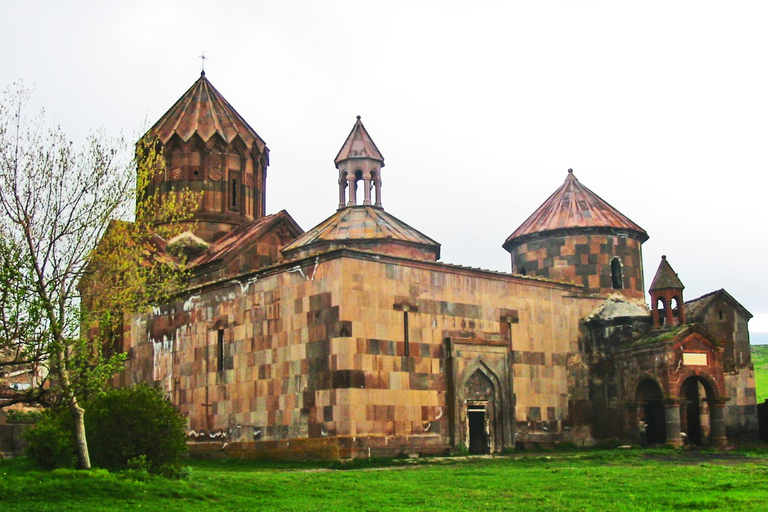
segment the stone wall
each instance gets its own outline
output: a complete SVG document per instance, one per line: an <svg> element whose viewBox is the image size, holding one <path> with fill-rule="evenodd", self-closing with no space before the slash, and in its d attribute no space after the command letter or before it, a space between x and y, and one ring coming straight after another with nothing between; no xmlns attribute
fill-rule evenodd
<svg viewBox="0 0 768 512"><path fill-rule="evenodd" d="M605 295L619 291L629 297L636 298L644 298L644 289L642 269L641 244L637 239L624 236L596 233L592 234L567 234L543 237L526 242L511 249L513 272L583 285L593 291ZM612 280L611 262L614 257L618 257L621 263L622 289L615 289Z"/></svg>
<svg viewBox="0 0 768 512"><path fill-rule="evenodd" d="M175 303L131 322L125 346L130 348L130 361L121 382L152 382L163 387L188 418L191 438L227 442L230 450L256 454L266 446L315 454L340 453L353 456L442 451L462 440L454 403L458 375L468 366L483 360L495 369L505 402L499 417L509 418L500 428L494 450L511 447L514 435L523 440L559 441L570 418L567 363L578 350L578 320L596 306L596 300L579 298L579 289L537 280L434 263L410 261L353 251L338 251L322 256L197 289ZM465 348L448 372L447 340L475 340L476 354Z"/></svg>
<svg viewBox="0 0 768 512"><path fill-rule="evenodd" d="M755 437L759 427L756 404L756 394L747 320L739 310L723 298L719 298L707 309L700 322L704 329L722 344L726 387L727 394L730 398L726 403L724 411L729 439L750 439Z"/></svg>

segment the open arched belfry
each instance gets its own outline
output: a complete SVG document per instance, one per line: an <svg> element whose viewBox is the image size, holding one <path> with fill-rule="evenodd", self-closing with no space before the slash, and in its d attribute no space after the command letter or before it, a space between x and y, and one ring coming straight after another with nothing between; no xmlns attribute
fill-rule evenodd
<svg viewBox="0 0 768 512"><path fill-rule="evenodd" d="M684 303L681 283L665 258L650 293L655 306L646 305L641 252L648 233L581 183L570 169L563 184L503 242L512 257L511 273L497 272L440 262L440 244L384 208L382 198L384 157L358 116L334 161L329 147L327 179L338 183L338 196L317 197L318 224L304 231L285 210L265 213L267 145L203 75L148 132L162 144L166 170L150 187L151 194L169 194L185 188L202 192L192 235L206 243L192 259L192 275L185 291L147 314L127 316L122 346L129 358L117 384L146 382L162 388L186 416L193 453L223 452L239 456L358 457L462 451L492 453L532 444L591 443L608 438L639 442L642 424L649 442L719 444L756 434L757 422L747 323L751 314L723 289ZM470 198L460 201L471 212ZM388 189L388 198L403 192Z"/></svg>

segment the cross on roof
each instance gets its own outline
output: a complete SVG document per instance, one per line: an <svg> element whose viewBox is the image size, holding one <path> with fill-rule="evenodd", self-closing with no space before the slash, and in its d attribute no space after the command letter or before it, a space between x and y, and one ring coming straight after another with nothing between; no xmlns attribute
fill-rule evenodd
<svg viewBox="0 0 768 512"><path fill-rule="evenodd" d="M202 63L202 67L201 71L203 75L205 72L205 60L209 58L205 56L204 51L203 51L201 55L198 56L201 58Z"/></svg>

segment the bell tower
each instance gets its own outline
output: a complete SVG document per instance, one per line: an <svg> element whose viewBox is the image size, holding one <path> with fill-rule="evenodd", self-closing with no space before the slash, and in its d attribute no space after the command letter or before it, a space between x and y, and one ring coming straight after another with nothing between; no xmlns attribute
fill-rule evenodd
<svg viewBox="0 0 768 512"><path fill-rule="evenodd" d="M191 222L195 224L194 234L210 244L238 226L263 217L265 213L265 190L269 151L261 138L210 83L203 70L200 77L164 115L151 127L146 136L154 139L161 145L165 164L163 172L156 174L146 193L159 199L182 190L188 190L198 194L198 203ZM156 227L166 222L157 218Z"/></svg>
<svg viewBox="0 0 768 512"><path fill-rule="evenodd" d="M376 207L382 207L381 196L381 169L384 165L384 159L362 123L358 115L353 128L335 159L335 164L339 172L339 209L360 204L365 206L372 205ZM363 198L357 198L360 182L362 182ZM371 199L375 191L375 200Z"/></svg>
<svg viewBox="0 0 768 512"><path fill-rule="evenodd" d="M685 313L682 293L684 286L663 254L661 261L649 290L651 296L652 310L652 315L654 327L671 326L681 325L685 323Z"/></svg>

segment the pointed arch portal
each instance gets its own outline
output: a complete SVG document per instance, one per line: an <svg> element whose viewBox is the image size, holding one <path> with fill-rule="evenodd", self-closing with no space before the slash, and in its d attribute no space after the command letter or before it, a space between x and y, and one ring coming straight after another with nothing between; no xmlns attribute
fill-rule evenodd
<svg viewBox="0 0 768 512"><path fill-rule="evenodd" d="M468 449L471 454L486 454L491 452L490 441L494 425L491 420L493 399L495 395L495 387L491 379L478 369L470 376L465 385L465 396L467 400L467 421L466 425L468 436Z"/></svg>

